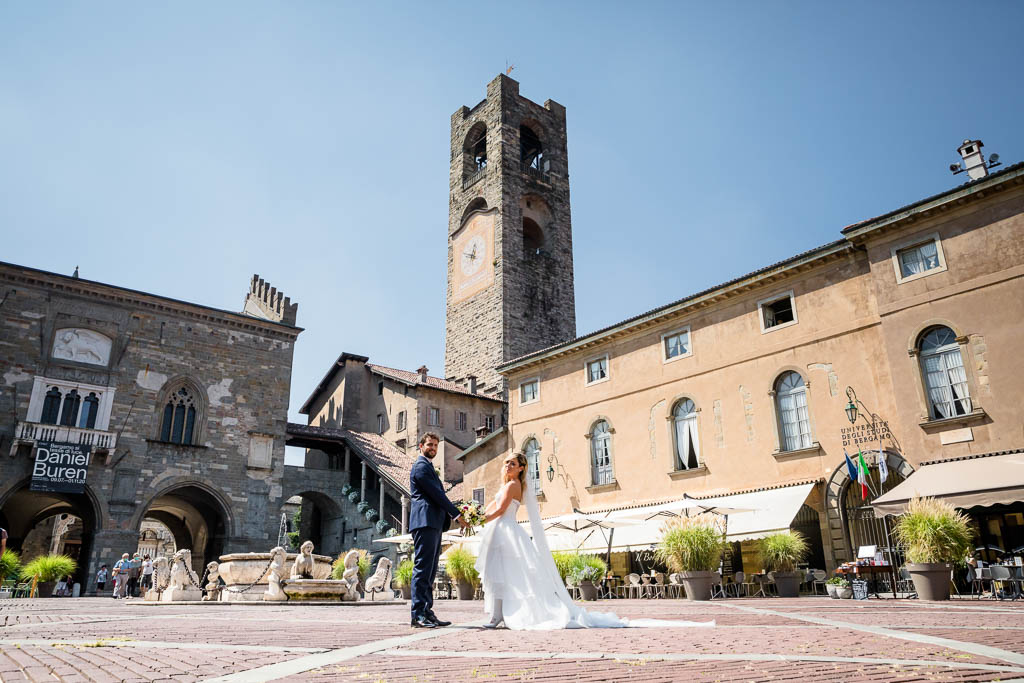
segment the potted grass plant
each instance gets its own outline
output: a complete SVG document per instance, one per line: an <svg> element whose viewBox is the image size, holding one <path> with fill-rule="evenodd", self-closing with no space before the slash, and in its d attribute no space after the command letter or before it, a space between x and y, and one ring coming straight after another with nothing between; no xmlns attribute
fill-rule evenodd
<svg viewBox="0 0 1024 683"><path fill-rule="evenodd" d="M68 576L75 572L77 564L73 558L65 555L56 554L36 557L21 568L21 579L29 582L34 578L37 582L38 597L51 597L57 580L63 577Z"/></svg>
<svg viewBox="0 0 1024 683"><path fill-rule="evenodd" d="M472 600L474 596L476 587L479 582L479 575L475 567L476 557L467 549L460 545L447 552L446 571L456 585L459 600Z"/></svg>
<svg viewBox="0 0 1024 683"><path fill-rule="evenodd" d="M908 505L907 512L900 517L895 526L896 537L905 548L907 562L906 566L920 600L948 600L950 596L951 571L955 565L962 565L971 550L975 532L969 518L948 503L932 498L915 498Z"/></svg>
<svg viewBox="0 0 1024 683"><path fill-rule="evenodd" d="M0 581L8 580L8 577L17 578L20 573L21 565L20 558L17 552L6 548L0 558Z"/></svg>
<svg viewBox="0 0 1024 683"><path fill-rule="evenodd" d="M411 599L411 583L414 565L412 559L407 559L399 563L394 572L394 578L393 583L401 592L403 599L407 600Z"/></svg>
<svg viewBox="0 0 1024 683"><path fill-rule="evenodd" d="M724 535L715 527L713 522L702 517L673 519L662 528L662 537L656 552L657 557L669 567L670 571L678 572L688 600L711 600L712 585L718 577L717 573L725 543Z"/></svg>
<svg viewBox="0 0 1024 683"><path fill-rule="evenodd" d="M808 551L807 543L803 536L797 532L787 531L769 535L760 541L760 551L762 560L766 568L773 573L779 597L798 597L800 584L804 577L803 572L797 571L797 563L801 561Z"/></svg>

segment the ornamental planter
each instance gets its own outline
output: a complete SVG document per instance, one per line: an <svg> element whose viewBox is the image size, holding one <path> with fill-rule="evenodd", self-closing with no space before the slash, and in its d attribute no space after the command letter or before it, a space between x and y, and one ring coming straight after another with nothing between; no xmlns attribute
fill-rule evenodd
<svg viewBox="0 0 1024 683"><path fill-rule="evenodd" d="M41 581L36 584L37 596L41 598L48 598L53 597L53 592L55 588L56 581L41 582Z"/></svg>
<svg viewBox="0 0 1024 683"><path fill-rule="evenodd" d="M916 591L920 600L937 601L950 599L950 583L952 566L948 563L907 563L906 567L911 576Z"/></svg>
<svg viewBox="0 0 1024 683"><path fill-rule="evenodd" d="M837 585L833 584L826 584L826 589L828 594L830 598L834 599L838 599L837 590Z"/></svg>
<svg viewBox="0 0 1024 683"><path fill-rule="evenodd" d="M597 588L591 580L582 580L579 584L582 599L589 601L597 600Z"/></svg>
<svg viewBox="0 0 1024 683"><path fill-rule="evenodd" d="M403 585L398 588L401 592L402 599L407 600L411 600L411 586L407 585Z"/></svg>
<svg viewBox="0 0 1024 683"><path fill-rule="evenodd" d="M836 586L836 596L840 599L852 599L853 595L852 587Z"/></svg>
<svg viewBox="0 0 1024 683"><path fill-rule="evenodd" d="M470 583L462 581L456 581L457 594L459 600L474 600L475 586Z"/></svg>
<svg viewBox="0 0 1024 683"><path fill-rule="evenodd" d="M685 571L679 573L680 580L684 587L687 600L696 601L706 601L711 599L712 588L714 581L718 579L718 572L707 571Z"/></svg>
<svg viewBox="0 0 1024 683"><path fill-rule="evenodd" d="M799 571L785 572L775 571L774 578L779 597L787 597L792 598L799 597L799 587L801 582L804 578L804 573Z"/></svg>

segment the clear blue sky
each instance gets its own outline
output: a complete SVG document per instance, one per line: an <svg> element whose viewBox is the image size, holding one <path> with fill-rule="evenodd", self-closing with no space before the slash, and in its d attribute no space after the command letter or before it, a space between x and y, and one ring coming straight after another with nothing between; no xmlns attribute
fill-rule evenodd
<svg viewBox="0 0 1024 683"><path fill-rule="evenodd" d="M588 2L177 2L171 3L5 2L0 7L0 260L68 274L79 264L83 277L238 311L254 271L299 302L299 324L306 328L295 349L291 417L341 350L368 355L374 362L412 369L424 363L441 376L443 355L450 115L483 99L486 84L511 61L523 95L542 103L548 97L567 106L579 333L585 333L840 237L840 228L964 182L947 171L963 138L979 137L1008 164L1024 159L1023 2L902 2L837 4L816 2L612 3Z"/></svg>

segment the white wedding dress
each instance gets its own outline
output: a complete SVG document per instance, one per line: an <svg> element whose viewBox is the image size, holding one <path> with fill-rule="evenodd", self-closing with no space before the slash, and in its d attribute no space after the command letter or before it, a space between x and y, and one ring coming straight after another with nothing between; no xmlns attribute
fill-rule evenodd
<svg viewBox="0 0 1024 683"><path fill-rule="evenodd" d="M481 536L476 568L480 575L484 593L486 613L494 614L494 600L500 600L505 626L512 630L535 630L577 628L670 627L715 626L715 621L699 622L619 618L614 613L592 612L577 606L570 597L556 569L543 529L535 496L532 491L524 491L524 497L529 511L532 537L515 519L521 503L513 499L501 517L487 524Z"/></svg>

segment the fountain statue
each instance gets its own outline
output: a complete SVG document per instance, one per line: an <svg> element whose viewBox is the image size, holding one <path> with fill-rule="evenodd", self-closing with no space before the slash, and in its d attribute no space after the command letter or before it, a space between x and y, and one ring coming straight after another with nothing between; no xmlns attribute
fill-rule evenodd
<svg viewBox="0 0 1024 683"><path fill-rule="evenodd" d="M152 585L146 592L143 599L150 602L159 602L163 590L167 587L169 580L169 574L168 561L166 557L160 556L155 559L153 563Z"/></svg>
<svg viewBox="0 0 1024 683"><path fill-rule="evenodd" d="M268 572L268 590L263 596L263 601L286 601L288 597L283 590L282 584L285 574L286 552L283 547L277 546L270 551L272 559Z"/></svg>
<svg viewBox="0 0 1024 683"><path fill-rule="evenodd" d="M219 580L219 563L215 561L211 561L207 566L208 582L206 586L206 595L201 599L204 601L219 601L221 590Z"/></svg>
<svg viewBox="0 0 1024 683"><path fill-rule="evenodd" d="M373 575L367 578L365 585L364 599L366 594L370 594L370 599L374 601L376 593L383 593L388 600L392 600L396 599L395 593L390 587L392 562L389 558L383 557L378 560L377 568Z"/></svg>
<svg viewBox="0 0 1024 683"><path fill-rule="evenodd" d="M171 560L170 581L169 586L162 594L160 600L164 602L195 601L200 601L202 596L201 590L197 586L199 580L191 567L191 552L188 548L176 551Z"/></svg>
<svg viewBox="0 0 1024 683"><path fill-rule="evenodd" d="M314 545L311 541L307 540L301 544L300 553L294 560L290 577L292 579L300 579L305 578L310 579L314 578L314 561L312 555Z"/></svg>

